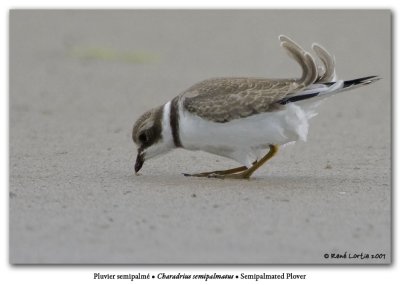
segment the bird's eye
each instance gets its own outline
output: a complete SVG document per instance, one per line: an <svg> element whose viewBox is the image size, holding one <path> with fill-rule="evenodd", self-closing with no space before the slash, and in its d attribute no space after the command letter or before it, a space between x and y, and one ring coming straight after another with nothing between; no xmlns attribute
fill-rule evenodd
<svg viewBox="0 0 400 285"><path fill-rule="evenodd" d="M142 143L147 143L148 139L146 134L144 133L143 133L139 135L139 141Z"/></svg>

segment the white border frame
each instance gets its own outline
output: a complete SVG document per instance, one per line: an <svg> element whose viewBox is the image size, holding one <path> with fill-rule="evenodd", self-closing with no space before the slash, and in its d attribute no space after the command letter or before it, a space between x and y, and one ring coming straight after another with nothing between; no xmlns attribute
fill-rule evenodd
<svg viewBox="0 0 400 285"><path fill-rule="evenodd" d="M265 1L247 0L240 3L233 3L229 1L209 0L197 1L178 1L174 0L166 1L130 1L116 0L105 2L82 0L56 1L1 1L2 10L1 17L4 28L0 29L0 37L3 42L1 46L1 62L6 63L0 70L4 84L0 107L3 135L0 141L1 181L3 199L0 199L3 216L0 220L0 226L3 230L0 236L0 244L3 249L3 257L0 266L2 273L0 279L2 284L64 284L70 284L74 282L86 284L99 283L103 284L108 281L93 280L93 273L98 272L116 274L143 273L153 273L164 272L168 274L177 274L178 272L190 274L200 274L216 272L220 274L238 274L242 272L250 274L264 272L268 274L280 274L284 272L292 272L296 274L307 274L307 284L335 284L343 282L347 284L377 283L394 284L393 280L399 280L398 269L398 257L395 239L398 226L398 214L395 206L399 200L396 194L396 181L395 177L399 174L395 166L398 157L396 150L398 139L396 128L400 123L396 114L399 104L394 95L399 81L395 72L395 68L398 64L398 59L395 54L397 45L398 32L396 20L396 13L399 9L400 1L380 0L376 6L364 1L360 7L360 1L348 0L338 0L332 5L327 5L323 2L306 0L300 1L277 1L279 5L272 5ZM183 8L202 9L206 8L269 9L314 9L318 8L323 9L339 8L343 9L391 9L393 13L393 65L392 69L393 95L393 145L392 160L393 174L392 199L393 218L392 265L338 266L323 265L319 266L10 266L9 261L8 237L9 165L8 142L9 105L8 56L9 8L27 8L31 9L50 8L60 9L65 8L98 8L102 9L121 8L164 8L168 9L177 8ZM226 281L210 280L208 282L216 282L224 284L244 284L245 280ZM154 281L142 280L135 280L134 283L152 284ZM154 280L158 283L177 283L172 280ZM127 284L128 280L115 280L120 284ZM275 282L284 283L296 280L279 280ZM258 281L261 282L274 282L274 280Z"/></svg>

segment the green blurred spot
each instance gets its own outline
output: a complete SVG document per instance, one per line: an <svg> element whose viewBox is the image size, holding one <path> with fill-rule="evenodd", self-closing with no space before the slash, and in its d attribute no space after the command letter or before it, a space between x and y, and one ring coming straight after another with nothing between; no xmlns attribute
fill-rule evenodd
<svg viewBox="0 0 400 285"><path fill-rule="evenodd" d="M111 49L101 48L74 48L71 52L71 56L76 58L90 60L118 61L129 63L138 64L154 63L158 61L160 57L156 54L147 52L133 52L126 51L128 52L123 52Z"/></svg>

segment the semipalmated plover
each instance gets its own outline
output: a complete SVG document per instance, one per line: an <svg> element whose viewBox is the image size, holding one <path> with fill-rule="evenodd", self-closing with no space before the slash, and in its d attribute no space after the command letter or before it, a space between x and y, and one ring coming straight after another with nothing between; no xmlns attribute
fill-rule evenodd
<svg viewBox="0 0 400 285"><path fill-rule="evenodd" d="M279 146L299 140L305 141L308 133L309 120L316 115L315 109L321 100L334 94L378 81L378 76L370 76L349 80L336 80L334 58L320 45L313 43L312 48L322 65L318 64L313 56L288 37L280 36L281 45L302 68L302 76L298 79L274 79L239 77L217 78L206 80L194 85L167 103L143 114L136 122L133 129L132 137L138 148L135 169L136 175L145 161L175 148L184 148L190 150L200 150L232 159L238 162L243 166L231 169L191 174L185 174L186 176L247 179L261 166L278 152ZM265 149L270 149L264 156Z"/></svg>

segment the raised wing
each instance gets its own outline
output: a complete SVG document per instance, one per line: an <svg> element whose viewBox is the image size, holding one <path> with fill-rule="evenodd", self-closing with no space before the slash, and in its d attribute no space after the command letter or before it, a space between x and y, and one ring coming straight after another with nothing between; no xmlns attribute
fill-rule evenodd
<svg viewBox="0 0 400 285"><path fill-rule="evenodd" d="M260 113L278 110L283 107L278 102L285 98L306 88L316 82L327 82L335 77L334 60L332 56L322 47L313 43L313 49L324 66L318 68L313 57L296 43L286 36L280 36L281 46L287 51L290 56L298 62L302 69L302 76L298 79L274 79L252 78L216 78L203 81L193 86L182 94L184 107L190 112L208 120L221 123L236 119L245 117Z"/></svg>

